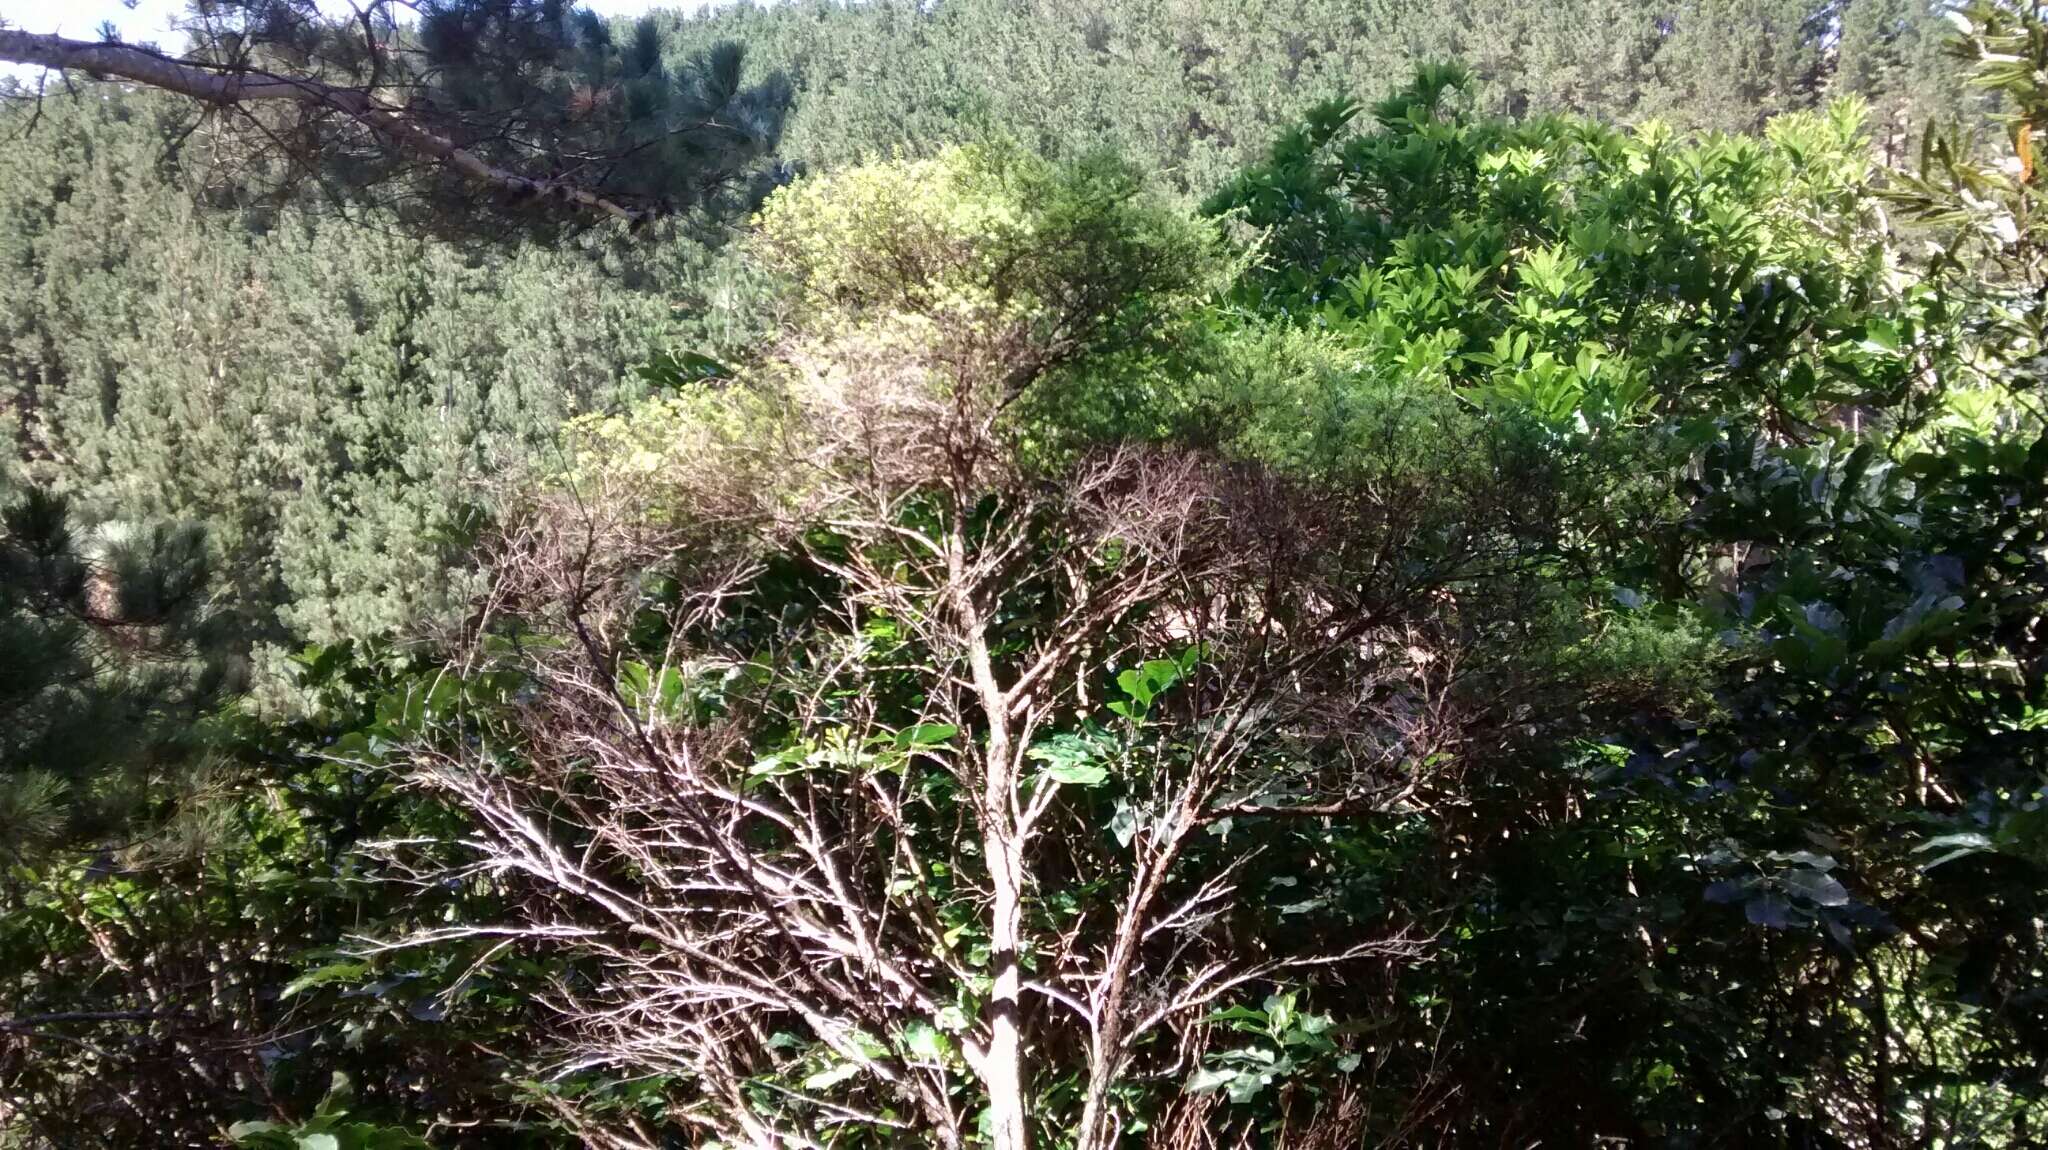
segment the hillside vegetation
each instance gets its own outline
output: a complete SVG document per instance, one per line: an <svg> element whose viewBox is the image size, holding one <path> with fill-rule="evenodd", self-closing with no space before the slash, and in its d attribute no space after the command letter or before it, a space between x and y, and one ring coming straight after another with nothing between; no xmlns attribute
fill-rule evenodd
<svg viewBox="0 0 2048 1150"><path fill-rule="evenodd" d="M1520 5L940 2L742 6L605 24L548 3L430 5L420 43L514 12L528 88L446 91L575 147L690 82L749 100L745 146L621 154L606 196L698 171L703 189L609 223L380 171L329 121L193 116L175 93L89 82L0 106L0 370L10 442L0 524L0 1150L83 1147L1162 1147L2032 1147L2048 1127L2048 386L2043 374L2048 17L2031 5L1557 2Z"/></svg>

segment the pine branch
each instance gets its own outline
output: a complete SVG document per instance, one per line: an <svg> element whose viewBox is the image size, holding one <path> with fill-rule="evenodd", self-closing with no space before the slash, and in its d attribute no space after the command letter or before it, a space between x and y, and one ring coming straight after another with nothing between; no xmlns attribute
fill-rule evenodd
<svg viewBox="0 0 2048 1150"><path fill-rule="evenodd" d="M378 102L366 89L336 85L308 77L288 76L253 68L226 68L170 57L145 48L117 43L90 42L0 28L0 60L119 78L191 98L222 109L258 102L284 102L333 111L353 120L401 150L425 156L469 179L523 198L532 196L553 197L637 226L651 218L651 210L633 208L581 184L557 179L535 179L497 165L421 123L413 113Z"/></svg>

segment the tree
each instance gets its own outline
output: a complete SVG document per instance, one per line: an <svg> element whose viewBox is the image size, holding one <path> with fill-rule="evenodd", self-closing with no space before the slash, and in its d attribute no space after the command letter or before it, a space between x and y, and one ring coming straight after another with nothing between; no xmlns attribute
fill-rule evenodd
<svg viewBox="0 0 2048 1150"><path fill-rule="evenodd" d="M1556 703L1525 703L1529 738L1467 763L1460 810L1440 825L1439 877L1365 825L1352 831L1360 854L1405 877L1383 896L1410 906L1450 906L1462 938L1404 987L1424 1007L1410 1036L1428 1056L1404 1074L1419 1099L1462 1047L1458 1101L1425 1121L1470 1141L1590 1138L1821 1139L1886 1146L1954 1135L2022 1145L2041 1114L2030 1081L2038 1019L2006 980L2036 953L2035 913L2026 804L2038 793L2043 744L2014 718L2039 708L2031 639L2011 626L2039 601L2032 559L2038 331L2028 294L2030 191L1937 141L1928 173L1910 179L1875 171L1856 105L1773 120L1763 138L1676 142L1654 123L1617 135L1580 123L1502 123L1471 116L1446 96L1451 70L1373 108L1374 129L1350 106L1325 108L1213 204L1257 227L1276 256L1238 286L1241 307L1275 310L1392 373L1435 379L1500 418L1537 420L1604 494L1590 519L1562 529L1556 609L1586 629L1553 664ZM2025 32L1987 17L1986 71L2023 91ZM1884 234L1905 207L1931 225L1928 273L1906 273ZM1990 851L1982 899L1936 865L1949 848ZM1525 670L1496 705L1515 707L1544 677Z"/></svg>
<svg viewBox="0 0 2048 1150"><path fill-rule="evenodd" d="M595 964L601 975L560 995L574 1057L674 1083L670 1113L720 1139L761 1143L864 1128L958 1146L978 1121L996 1145L1019 1147L1057 1128L1094 1150L1145 1123L1171 1122L1171 1094L1140 1083L1186 1073L1210 1012L1319 970L1412 955L1416 939L1352 930L1313 909L1341 899L1342 875L1297 826L1393 804L1422 784L1436 742L1480 737L1484 723L1439 728L1429 711L1459 645L1451 587L1528 572L1552 486L1501 464L1477 429L1416 395L1367 398L1350 427L1362 455L1329 472L1271 470L1248 455L1105 443L1048 422L1049 404L1103 385L1159 387L1156 362L1214 256L1200 228L1146 203L1125 173L1099 163L1058 174L1015 156L949 153L801 184L770 202L759 243L793 278L799 316L759 375L706 385L590 428L577 468L500 543L492 617L520 625L488 635L472 666L514 670L532 684L529 705L460 723L412 750L414 776L478 820L474 866L532 892L528 919L434 930L410 941L509 936ZM1237 892L1283 875L1303 889L1288 943ZM1170 391L1105 416L1130 428L1209 418ZM1342 1051L1317 1039L1301 1073L1327 1073ZM1236 1076L1205 1068L1198 1091Z"/></svg>
<svg viewBox="0 0 2048 1150"><path fill-rule="evenodd" d="M1914 174L1882 171L1855 99L1728 136L1543 113L1544 92L1582 91L1618 120L1653 104L1668 38L1728 29L1739 4L1647 10L1601 0L1480 34L1428 15L1300 6L1067 9L818 5L654 22L665 60L735 21L803 76L912 94L820 118L913 146L775 192L715 283L765 297L727 344L682 350L710 325L669 319L662 294L701 249L585 234L569 251L330 230L279 201L240 200L232 228L148 169L162 93L63 104L0 184L0 296L18 442L88 521L211 518L221 609L322 635L398 628L411 643L302 650L294 710L171 714L120 730L207 736L209 786L189 800L163 789L120 839L46 835L0 876L0 1126L28 1145L238 1138L250 1145L413 1145L392 1118L437 1139L607 1145L1574 1145L2027 1146L2041 1140L2048 857L2048 451L2042 444L2041 21L2013 4L1971 8L1960 48L2003 108L2002 146L1937 132ZM76 635L58 683L15 710L40 718L145 664L196 705L165 625L105 630L111 554L38 495L10 519L0 590L25 651ZM1475 46L1495 75L1432 66L1385 101L1325 103L1190 218L1121 162L930 146L964 124L1019 123L1052 152L1107 134L1214 170L1337 61L1399 57L1441 40ZM1853 11L1827 5L1770 46L1686 73L1710 119L1812 100ZM832 54L841 27L917 50L893 72ZM155 743L118 749L106 778L170 767ZM157 555L198 555L196 540L111 525ZM1757 67L1753 101L1703 102L1722 78ZM1033 107L1005 70L1074 94ZM14 765L51 773L32 719Z"/></svg>
<svg viewBox="0 0 2048 1150"><path fill-rule="evenodd" d="M162 788L176 785L175 771L189 752L188 726L220 684L199 667L195 632L204 622L197 601L206 577L203 550L195 530L108 525L91 534L81 531L65 500L40 489L6 490L0 506L0 647L7 667L0 679L0 807L0 850L15 858L85 835L110 832Z"/></svg>
<svg viewBox="0 0 2048 1150"><path fill-rule="evenodd" d="M190 167L159 165L161 140L182 114L166 96L127 92L104 100L52 101L0 180L0 210L9 222L0 249L11 266L35 269L0 284L0 365L12 430L29 474L92 518L205 523L216 619L232 647L259 652L258 680L277 687L289 681L273 650L428 625L459 614L467 585L460 545L476 516L449 494L474 487L484 473L551 451L561 420L635 394L634 363L670 343L724 350L734 340L712 324L733 310L703 298L722 281L703 270L716 258L698 239L665 231L615 242L592 234L559 245L524 236L479 247L409 231L389 213L344 220L284 205L230 212L193 200ZM0 118L16 132L33 110L15 106ZM696 299L698 315L678 314L677 303Z"/></svg>
<svg viewBox="0 0 2048 1150"><path fill-rule="evenodd" d="M325 17L311 0L201 0L183 26L190 43L180 56L111 39L87 42L0 28L0 59L139 84L195 100L214 129L228 130L287 183L308 175L333 187L361 190L395 179L437 201L456 199L472 210L480 193L496 208L551 201L632 224L721 194L772 141L782 95L778 84L743 88L740 49L726 44L706 54L693 74L674 75L663 62L654 24L642 20L622 42L601 19L556 0L433 0L416 6L373 0L346 19ZM417 12L416 23L400 24L401 6Z"/></svg>
<svg viewBox="0 0 2048 1150"><path fill-rule="evenodd" d="M1217 298L1212 236L1141 198L1114 168L1047 169L996 150L864 166L778 193L749 247L788 279L785 319L762 357L735 367L678 356L653 373L671 393L576 426L569 463L532 475L491 552L496 581L433 724L395 756L477 827L458 847L402 841L388 857L418 883L489 875L514 913L396 936L373 953L503 941L571 968L554 993L556 1066L631 1078L637 1094L559 1092L557 1110L589 1140L640 1144L663 1116L725 1141L997 1142L1298 1136L1307 1145L1660 1136L1907 1143L1932 1130L2022 1130L2039 1107L2006 1070L2026 1066L2030 938L1990 945L2002 913L2028 917L2038 751L2033 643L2036 454L2015 446L1875 464L1875 438L1925 435L1939 395L1984 367L1957 342L1970 323L1885 257L1855 105L1777 120L1763 141L1470 115L1449 98L1457 70L1431 70L1354 132L1352 108L1325 109L1215 205L1257 227L1265 246ZM1936 849L1968 852L1939 864L2014 868L1985 898L1929 883L1918 862ZM1941 972L1979 954L1996 1011L1973 1013ZM1993 595L1959 650L1960 589ZM520 686L471 706L472 675L512 677Z"/></svg>
<svg viewBox="0 0 2048 1150"><path fill-rule="evenodd" d="M1949 30L1931 6L1894 0L1861 0L1845 5L1841 13L1835 72L1829 83L1831 92L1856 94L1871 104L1875 139L1888 165L1902 164L1910 154L1914 134L1959 117L1969 105L1956 82L1955 65L1942 51Z"/></svg>

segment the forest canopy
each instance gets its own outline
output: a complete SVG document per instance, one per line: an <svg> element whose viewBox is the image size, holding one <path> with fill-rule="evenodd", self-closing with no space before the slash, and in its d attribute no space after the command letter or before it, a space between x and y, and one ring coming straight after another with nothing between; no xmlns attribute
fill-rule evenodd
<svg viewBox="0 0 2048 1150"><path fill-rule="evenodd" d="M1531 5L792 3L604 21L556 3L479 0L324 24L308 5L226 4L248 24L201 24L185 59L322 77L510 165L696 131L711 93L745 104L754 134L545 175L634 207L610 223L426 166L332 101L297 108L288 140L263 113L136 82L61 76L0 105L0 359L10 436L0 526L0 1147L811 1147L2028 1147L2048 1120L2048 461L2038 129L2048 126L2048 12L2014 3L1559 0ZM384 30L393 60L440 61L457 29L478 53L380 90L350 35ZM531 146L480 129L531 117Z"/></svg>

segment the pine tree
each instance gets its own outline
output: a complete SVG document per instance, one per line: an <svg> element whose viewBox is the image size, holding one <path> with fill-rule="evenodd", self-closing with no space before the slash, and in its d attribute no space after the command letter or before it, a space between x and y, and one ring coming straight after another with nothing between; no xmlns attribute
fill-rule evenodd
<svg viewBox="0 0 2048 1150"><path fill-rule="evenodd" d="M0 258L22 272L0 284L0 367L15 437L30 473L94 519L204 521L221 619L252 645L327 641L403 627L460 599L454 557L465 495L479 479L549 449L559 420L634 390L630 368L659 347L716 342L675 311L718 266L699 242L682 233L611 247L595 237L560 246L535 241L474 245L409 234L389 216L347 222L313 211L220 212L193 199L193 170L163 159L161 134L174 115L162 97L134 94L107 100L53 100L0 181L0 216L14 222L0 242ZM17 129L28 108L0 117Z"/></svg>
<svg viewBox="0 0 2048 1150"><path fill-rule="evenodd" d="M774 78L749 86L743 78L744 49L731 43L712 45L679 68L665 58L652 20L620 28L560 0L430 0L413 6L375 0L342 17L324 12L315 0L206 0L180 26L187 43L168 51L124 44L110 35L95 43L0 28L0 59L137 84L188 98L188 132L203 126L240 181L259 171L285 191L311 179L339 198L373 193L425 226L489 233L507 212L531 226L559 223L563 215L620 219L631 225L722 197L773 144L787 90Z"/></svg>
<svg viewBox="0 0 2048 1150"><path fill-rule="evenodd" d="M1872 134L1888 163L1902 162L1911 154L1914 137L1928 124L1941 122L1966 110L1963 87L1952 78L1953 63L1941 53L1947 32L1934 7L1914 0L1850 0L1840 8L1836 69L1830 83L1831 92L1859 95L1870 104Z"/></svg>
<svg viewBox="0 0 2048 1150"><path fill-rule="evenodd" d="M222 682L219 675L200 661L205 620L200 601L206 578L203 547L197 529L107 524L84 530L66 500L39 488L0 487L0 854L12 854L50 844L69 834L107 831L167 782L167 774L190 753L191 722Z"/></svg>

